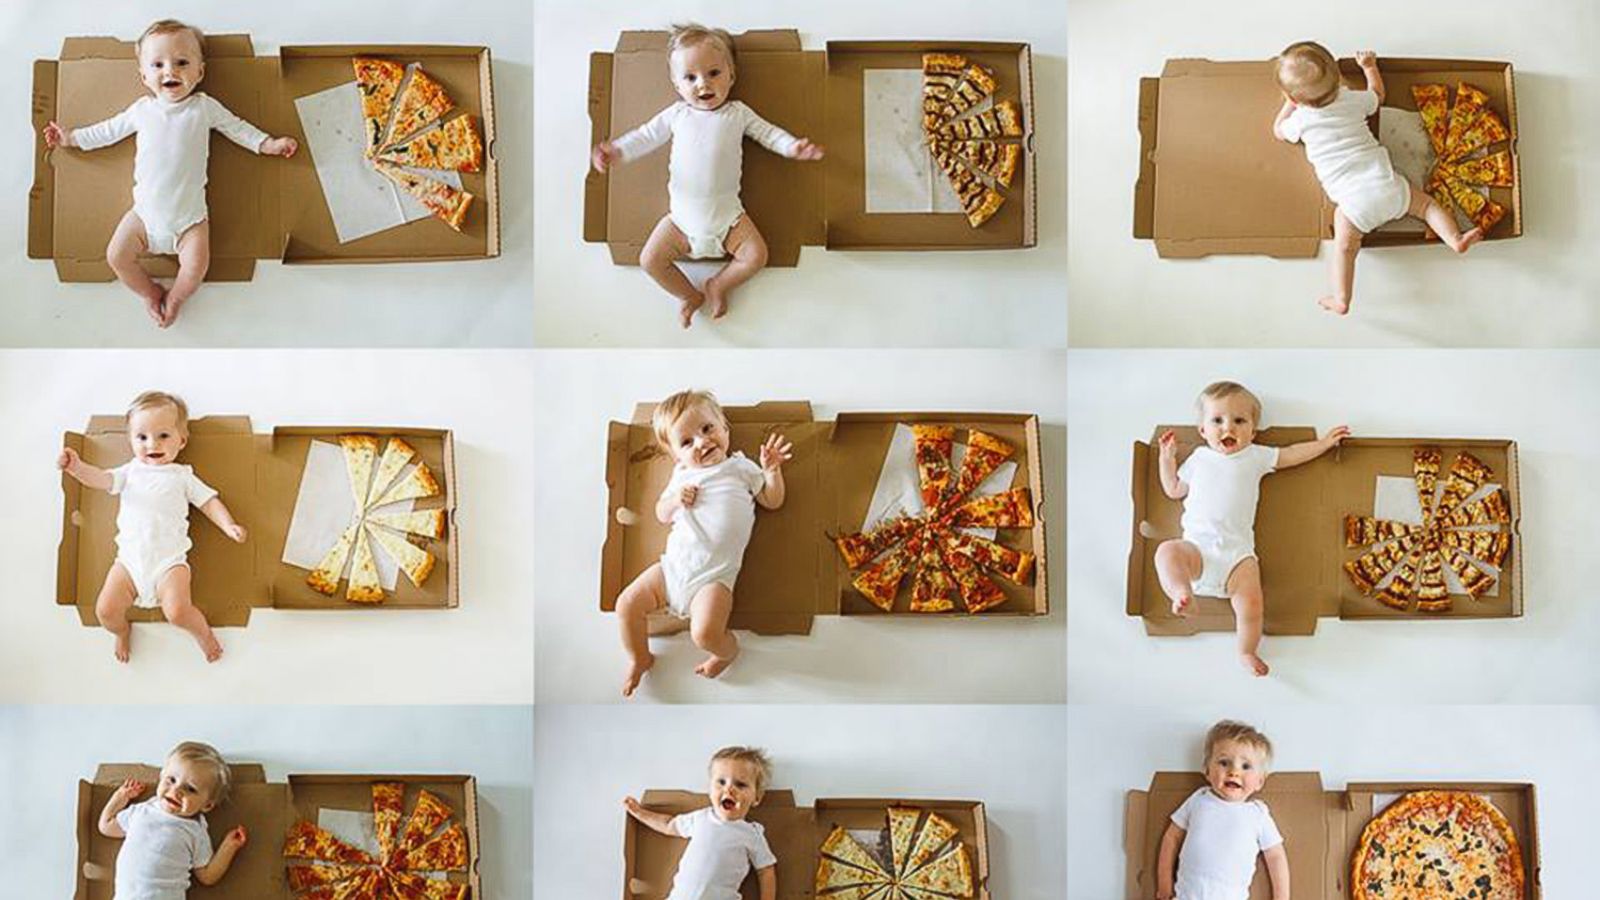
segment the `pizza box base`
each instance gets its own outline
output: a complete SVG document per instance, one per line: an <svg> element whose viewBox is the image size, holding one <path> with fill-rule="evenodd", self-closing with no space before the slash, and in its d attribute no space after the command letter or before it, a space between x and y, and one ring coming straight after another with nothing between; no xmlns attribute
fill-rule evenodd
<svg viewBox="0 0 1600 900"><path fill-rule="evenodd" d="M815 420L808 401L770 401L751 406L724 406L731 425L731 446L755 460L764 435L779 430L794 444L794 457L784 468L787 500L779 510L760 510L736 585L731 627L767 634L807 634L816 615L885 615L850 586L851 577L831 538L857 529L864 518L896 423L934 422L957 425L959 441L969 427L987 430L1014 444L1018 466L1012 485L1031 488L1036 520L1032 529L1001 529L997 540L1035 555L1033 583L1021 587L996 579L1007 592L1007 603L981 615L1044 615L1048 613L1048 569L1043 517L1044 490L1037 417L1030 414L951 412L839 413L832 422ZM618 594L637 574L660 559L670 527L655 520L654 504L670 478L673 462L656 444L650 422L654 404L640 404L630 422L611 422L607 449L607 534L601 561L600 609L613 612ZM892 615L928 617L908 610L909 586L904 584ZM623 526L617 514L624 508L634 513L637 523Z"/></svg>
<svg viewBox="0 0 1600 900"><path fill-rule="evenodd" d="M1027 43L978 41L829 41L824 51L804 50L797 30L748 31L734 36L739 75L733 96L790 133L815 140L827 149L827 158L816 162L789 161L748 142L744 156L741 198L769 246L769 266L797 266L802 245L857 250L938 250L1011 249L1035 247L1037 207L1033 141L1035 108L1031 48ZM921 54L934 51L959 51L996 72L998 97L1016 99L1024 114L1023 163L1002 207L984 227L974 230L960 214L866 214L863 171L862 73L871 68L921 68ZM624 31L612 52L596 52L590 57L591 144L616 137L638 126L677 100L668 78L667 31ZM615 264L636 266L646 238L667 210L667 153L666 149L603 174L589 170L585 182L584 240L608 245Z"/></svg>
<svg viewBox="0 0 1600 900"><path fill-rule="evenodd" d="M1283 772L1270 775L1263 790L1255 796L1267 804L1285 841L1295 897L1313 900L1343 900L1350 896L1348 881L1351 862L1363 830L1373 815L1376 796L1429 789L1471 791L1487 795L1510 822L1523 854L1527 900L1542 900L1537 820L1534 784L1513 782L1354 782L1342 790L1324 790L1320 772ZM1160 841L1172 812L1206 781L1199 773L1157 772L1146 790L1128 790L1124 805L1124 846L1126 857L1126 900L1147 900L1155 893L1155 875ZM1270 882L1259 858L1249 900L1271 900Z"/></svg>
<svg viewBox="0 0 1600 900"><path fill-rule="evenodd" d="M748 817L763 826L769 844L775 856L780 897L811 897L821 845L836 824L851 829L885 828L888 807L900 804L935 811L955 824L970 853L976 887L975 900L988 900L989 855L985 806L981 801L893 799L879 798L817 799L812 807L799 807L791 790L769 790ZM658 834L630 816L625 816L623 900L664 900L670 892L673 877L687 841ZM652 789L645 792L640 802L649 809L678 815L709 805L708 796L696 792ZM759 900L757 881L753 871L741 887L744 900Z"/></svg>
<svg viewBox="0 0 1600 900"><path fill-rule="evenodd" d="M289 263L370 263L493 258L500 253L498 177L492 70L489 48L451 45L357 45L283 46L277 56L257 55L247 34L206 36L207 73L200 88L267 133L295 137L302 146L293 158L259 157L216 134L212 135L208 201L213 253L207 281L249 281L259 258ZM485 146L484 172L462 174L463 186L477 196L460 235L431 217L344 244L339 243L294 105L294 99L353 79L349 58L363 53L420 63L444 85L458 105L479 119ZM34 61L32 123L35 133L35 177L29 198L28 257L53 260L62 282L105 282L115 278L104 258L110 234L129 206L135 140L90 152L46 149L41 132L49 120L74 128L112 116L142 95L132 43L109 37L68 37L57 60ZM142 263L157 278L175 275L176 257L147 257Z"/></svg>
<svg viewBox="0 0 1600 900"><path fill-rule="evenodd" d="M1152 241L1162 258L1191 258L1219 254L1252 254L1289 258L1317 256L1321 241L1331 239L1333 206L1323 193L1300 145L1278 141L1271 132L1272 117L1283 103L1271 61L1219 62L1203 59L1169 59L1160 76L1140 79L1138 125L1140 134L1139 175L1135 186L1133 237ZM1486 240L1519 237L1524 229L1517 137L1519 133L1513 73L1511 63L1470 60L1379 57L1386 90L1384 105L1413 111L1412 84L1469 82L1489 94L1489 106L1503 118L1511 136L1508 146L1515 174L1513 188L1490 188L1490 198L1507 208L1506 216L1489 231ZM1428 244L1420 232L1376 232L1363 239L1364 248ZM1366 82L1352 58L1339 61L1346 85L1360 89Z"/></svg>
<svg viewBox="0 0 1600 900"><path fill-rule="evenodd" d="M190 420L190 440L178 459L216 490L233 515L249 532L246 544L234 544L197 509L190 508L192 598L212 626L246 626L254 608L363 610L455 608L458 604L455 458L453 432L441 429L322 426L280 426L265 434L255 433L247 416L210 416ZM413 446L441 484L442 496L416 501L416 509L441 508L446 511L446 535L426 546L437 557L434 571L419 589L402 574L382 604L350 604L343 599L344 582L332 598L313 591L304 581L310 572L279 562L311 440L331 441L346 432L402 437ZM56 603L76 608L84 626L97 626L96 597L114 560L118 497L83 486L62 472L64 499L61 542L58 549ZM63 440L90 464L109 469L130 459L123 415L93 416L83 432L67 432ZM166 621L160 610L132 608L127 615L132 622Z"/></svg>
<svg viewBox="0 0 1600 900"><path fill-rule="evenodd" d="M290 898L281 847L288 828L297 820L316 821L319 809L371 810L371 782L397 781L406 783L406 815L410 812L420 788L436 794L452 808L452 821L459 822L468 835L468 872L450 874L450 880L470 884L469 900L483 897L479 876L480 840L476 779L468 775L341 774L289 775L285 781L269 782L260 763L231 763L233 783L230 799L205 815L214 847L236 825L245 825L248 841L221 882L208 888L194 883L187 896L192 899L237 897ZM100 764L92 780L79 780L77 796L77 879L74 900L111 900L116 857L123 841L102 836L97 827L98 816L121 781L133 777L151 786L159 779L160 767L141 764ZM135 802L149 798L148 786L145 794Z"/></svg>
<svg viewBox="0 0 1600 900"><path fill-rule="evenodd" d="M1456 438L1351 438L1316 460L1264 477L1255 528L1265 599L1265 634L1306 636L1315 632L1318 618L1405 620L1516 618L1523 614L1520 486L1516 441ZM1434 613L1396 611L1358 592L1341 566L1361 552L1344 548L1343 517L1347 514L1371 514L1376 475L1411 477L1413 447L1440 446L1444 456L1441 482L1456 451L1467 450L1493 468L1509 499L1512 541L1497 595L1476 600L1456 595L1451 611ZM1159 426L1149 441L1134 444L1132 474L1133 522L1127 579L1126 614L1142 618L1149 635L1182 635L1235 629L1234 613L1226 599L1196 597L1196 612L1188 618L1175 617L1155 575L1154 554L1161 541L1180 536L1181 502L1168 499L1160 487L1157 440L1169 427L1179 435L1179 463L1201 442L1196 427ZM1317 438L1315 428L1273 427L1257 432L1257 443L1279 447Z"/></svg>

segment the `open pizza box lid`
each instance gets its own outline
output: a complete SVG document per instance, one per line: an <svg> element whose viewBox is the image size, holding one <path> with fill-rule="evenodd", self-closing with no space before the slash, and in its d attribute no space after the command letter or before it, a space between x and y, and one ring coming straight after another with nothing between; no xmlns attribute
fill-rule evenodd
<svg viewBox="0 0 1600 900"><path fill-rule="evenodd" d="M371 784L382 780L406 783L405 814L409 815L420 788L436 795L451 807L451 821L460 823L468 838L468 872L449 874L451 880L470 884L470 898L482 898L478 866L481 849L476 781L473 776L433 774L289 775L286 782L268 782L263 765L252 763L229 763L233 782L229 799L205 815L214 848L234 826L244 825L249 839L220 884L208 887L193 883L188 894L189 898L262 897L290 899L281 847L289 826L302 819L316 823L322 809L371 812ZM75 900L111 900L117 854L124 842L101 835L96 827L99 814L123 779L136 778L148 786L137 802L150 798L149 787L159 779L160 767L139 764L101 764L92 781L79 781L77 800L78 849Z"/></svg>
<svg viewBox="0 0 1600 900"><path fill-rule="evenodd" d="M1320 241L1332 238L1332 204L1324 194L1300 144L1283 143L1272 134L1272 121L1283 100L1271 61L1228 62L1183 58L1167 60L1159 77L1140 79L1138 124L1140 135L1139 174L1134 193L1134 237L1153 240L1161 258L1190 258L1218 254L1253 254L1287 258L1316 256ZM1523 227L1516 102L1511 64L1504 62L1379 57L1386 88L1385 106L1416 111L1410 88L1415 84L1468 82L1489 95L1489 107L1501 117L1510 132L1509 150L1515 175L1512 188L1491 188L1489 197L1507 208L1507 215L1486 235L1489 240L1521 236ZM1426 244L1422 232L1380 230L1366 236L1363 247ZM1360 89L1366 82L1352 58L1339 61L1346 85Z"/></svg>
<svg viewBox="0 0 1600 900"><path fill-rule="evenodd" d="M1349 784L1344 791L1324 790L1320 773L1310 772L1272 773L1256 798L1266 803L1285 843L1295 895L1326 900L1344 900L1350 896L1348 881L1351 862L1367 822L1398 795L1418 790L1464 790L1484 795L1506 816L1522 850L1528 900L1543 898L1539 882L1540 861L1534 786L1528 783L1486 782L1362 782ZM1172 814L1192 793L1207 783L1199 773L1156 772L1147 790L1128 790L1124 803L1125 895L1128 900L1147 900L1155 894L1159 845ZM1270 900L1272 894L1264 863L1258 858L1249 900Z"/></svg>
<svg viewBox="0 0 1600 900"><path fill-rule="evenodd" d="M349 263L491 258L499 255L498 167L494 154L495 125L489 48L445 45L361 45L283 46L277 56L257 55L248 35L209 35L205 37L206 75L200 89L269 134L293 136L302 146L292 159L259 157L214 132L210 143L208 208L212 229L212 258L208 281L250 281L257 259L279 259L286 263ZM405 63L420 62L479 123L486 151L483 173L460 173L464 187L476 196L460 235L431 217L340 244L294 100L354 79L349 59L356 55L379 55ZM109 37L68 37L58 60L38 60L34 63L32 122L35 132L35 179L29 198L29 258L52 259L63 282L110 281L114 277L105 260L105 248L115 226L130 206L135 138L93 152L47 151L41 133L52 119L67 127L80 127L115 115L147 92L138 80L134 43ZM176 272L175 257L148 257L143 264L159 278Z"/></svg>
<svg viewBox="0 0 1600 900"><path fill-rule="evenodd" d="M989 873L986 812L983 803L977 801L885 799L816 799L814 807L798 807L792 790L769 790L749 815L749 820L761 824L775 857L780 898L812 898L821 845L835 826L843 826L860 839L867 832L885 830L889 806L906 805L938 813L959 828L958 839L966 845L972 865L976 900L990 900L986 884ZM631 817L625 815L623 900L664 900L670 892L673 877L687 841L658 834ZM700 793L670 790L648 790L640 800L649 809L679 815L707 806L710 798ZM746 900L758 900L757 882L752 871L741 891ZM887 844L879 856L888 861ZM868 841L868 850L877 849Z"/></svg>
<svg viewBox="0 0 1600 900"><path fill-rule="evenodd" d="M248 530L248 541L236 545L194 507L189 508L193 599L212 626L246 626L253 608L306 609L438 609L458 606L456 496L453 432L442 429L399 427L280 426L265 434L254 433L248 416L209 416L190 420L190 438L178 461L193 467L196 476L215 489L236 520ZM332 597L315 592L304 582L310 571L280 562L312 440L334 443L338 435L352 433L404 437L440 482L441 496L414 501L416 509L441 508L446 512L446 536L426 545L436 558L435 569L419 589L401 574L381 605L346 603L343 588ZM95 600L116 555L115 535L119 497L83 486L62 472L64 499L61 542L58 551L56 600L59 605L76 607L84 625L96 626ZM109 470L131 459L123 415L93 416L83 432L67 432L62 440L89 464ZM160 610L135 608L128 611L130 621L165 621Z"/></svg>
<svg viewBox="0 0 1600 900"><path fill-rule="evenodd" d="M724 406L731 428L731 448L756 461L765 435L779 430L794 444L793 459L784 466L786 500L779 510L760 509L735 587L735 604L729 626L768 635L809 633L814 616L883 614L852 587L851 577L831 538L861 529L897 423L934 422L957 426L957 442L966 441L965 430L976 428L995 434L1015 447L1013 486L1028 485L1033 498L1035 523L1032 529L1000 529L996 541L1034 554L1035 572L1031 584L1018 586L996 578L1008 601L982 614L1047 615L1048 589L1043 510L1043 483L1037 416L1029 414L951 412L840 412L833 421L816 421L808 401L770 401L751 406ZM637 574L660 559L671 527L655 521L654 505L671 478L673 461L656 443L650 421L655 404L639 404L631 421L610 423L606 467L608 498L605 541L601 561L601 610L614 611L617 595ZM903 586L893 615L929 616L908 611L909 588ZM621 508L634 512L637 524L623 526L617 514Z"/></svg>
<svg viewBox="0 0 1600 900"><path fill-rule="evenodd" d="M770 266L797 266L802 245L844 249L925 250L1022 248L1036 245L1036 193L1033 142L1035 108L1030 45L1016 42L884 41L829 41L825 51L803 50L798 30L756 30L734 35L738 77L732 96L784 130L824 145L827 158L809 163L785 159L749 143L743 156L742 203L767 240ZM863 73L873 69L920 69L923 52L956 51L995 71L998 97L1015 99L1023 111L1023 160L1003 207L982 228L972 229L958 213L866 213ZM678 100L668 77L667 31L623 31L614 51L590 54L591 144L623 135ZM590 169L585 180L584 240L607 243L615 264L636 265L646 239L667 210L668 152L664 149L601 174Z"/></svg>
<svg viewBox="0 0 1600 900"><path fill-rule="evenodd" d="M1313 634L1319 618L1402 620L1512 618L1523 615L1520 483L1515 440L1441 438L1356 438L1346 438L1339 447L1308 463L1269 474L1263 479L1254 529L1266 603L1264 632L1279 635ZM1467 450L1492 468L1509 501L1511 544L1497 587L1476 600L1457 594L1451 609L1444 612L1399 611L1359 592L1342 567L1363 551L1344 547L1343 518L1346 514L1373 515L1380 477L1411 479L1414 447L1439 446L1443 456L1441 484L1457 452ZM1179 464L1203 441L1194 425L1157 427L1150 441L1134 443L1131 483L1133 514L1126 597L1126 614L1143 618L1148 635L1186 635L1207 631L1233 631L1236 623L1227 599L1197 597L1193 614L1185 619L1173 615L1155 573L1154 554L1161 541L1181 536L1181 503L1167 498L1160 485L1158 436L1169 428L1177 434ZM1316 429L1304 427L1270 427L1257 432L1256 443L1279 447L1316 439Z"/></svg>

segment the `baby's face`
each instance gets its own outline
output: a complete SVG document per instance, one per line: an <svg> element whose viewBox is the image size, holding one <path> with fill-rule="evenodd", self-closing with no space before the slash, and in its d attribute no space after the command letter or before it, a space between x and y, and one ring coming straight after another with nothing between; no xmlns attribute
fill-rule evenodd
<svg viewBox="0 0 1600 900"><path fill-rule="evenodd" d="M194 762L174 757L167 760L162 770L155 794L164 810L173 815L190 818L208 811L215 805L212 799L216 786L214 773Z"/></svg>
<svg viewBox="0 0 1600 900"><path fill-rule="evenodd" d="M709 793L714 814L724 821L742 821L754 806L759 804L762 795L757 789L760 773L759 766L742 760L718 759L711 764Z"/></svg>
<svg viewBox="0 0 1600 900"><path fill-rule="evenodd" d="M173 406L158 406L135 411L128 419L128 435L134 456L142 462L152 465L164 465L172 462L187 443L187 434L180 424L177 411Z"/></svg>
<svg viewBox="0 0 1600 900"><path fill-rule="evenodd" d="M1219 742L1214 746L1206 768L1206 778L1214 792L1222 799L1231 802L1241 802L1248 799L1261 789L1267 774L1266 762L1261 751L1252 745L1227 740Z"/></svg>
<svg viewBox="0 0 1600 900"><path fill-rule="evenodd" d="M145 38L140 46L139 59L141 79L154 96L168 102L176 102L188 97L204 76L204 62L200 45L193 32L182 30L173 32L151 35Z"/></svg>
<svg viewBox="0 0 1600 900"><path fill-rule="evenodd" d="M733 69L730 61L716 41L706 40L694 45L681 48L673 53L670 60L670 69L675 89L683 100L697 109L714 110L726 103L734 81Z"/></svg>
<svg viewBox="0 0 1600 900"><path fill-rule="evenodd" d="M1220 453L1231 455L1247 447L1252 443L1255 433L1255 414L1253 405L1245 395L1236 394L1218 399L1206 398L1202 400L1200 431L1208 446Z"/></svg>
<svg viewBox="0 0 1600 900"><path fill-rule="evenodd" d="M704 406L693 406L680 415L672 424L667 434L669 448L677 463L691 468L706 468L722 462L727 458L729 443L729 431L726 422L713 410Z"/></svg>

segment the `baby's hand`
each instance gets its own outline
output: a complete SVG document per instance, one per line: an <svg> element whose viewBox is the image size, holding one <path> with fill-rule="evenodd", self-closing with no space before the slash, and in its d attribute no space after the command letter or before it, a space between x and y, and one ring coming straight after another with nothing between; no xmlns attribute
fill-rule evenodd
<svg viewBox="0 0 1600 900"><path fill-rule="evenodd" d="M760 449L759 457L762 469L767 472L774 472L780 470L783 464L793 458L792 445L781 433L775 433L769 435Z"/></svg>
<svg viewBox="0 0 1600 900"><path fill-rule="evenodd" d="M115 790L115 797L124 802L137 798L144 790L144 784L133 778L128 778Z"/></svg>
<svg viewBox="0 0 1600 900"><path fill-rule="evenodd" d="M260 150L261 154L266 155L281 156L285 158L293 157L298 148L298 142L290 137L271 137L262 143Z"/></svg>
<svg viewBox="0 0 1600 900"><path fill-rule="evenodd" d="M78 465L81 461L79 454L71 448L63 448L56 462L58 469L63 470L69 470Z"/></svg>
<svg viewBox="0 0 1600 900"><path fill-rule="evenodd" d="M691 507L695 504L698 494L698 485L686 485L680 490L679 501L681 506L685 508Z"/></svg>
<svg viewBox="0 0 1600 900"><path fill-rule="evenodd" d="M1173 900L1175 893L1172 888L1163 889L1158 887L1157 891L1155 893L1155 900Z"/></svg>
<svg viewBox="0 0 1600 900"><path fill-rule="evenodd" d="M801 138L796 145L791 158L806 161L814 161L823 159L825 154L823 146L813 143L809 138Z"/></svg>
<svg viewBox="0 0 1600 900"><path fill-rule="evenodd" d="M237 849L244 846L248 840L246 831L244 826L240 825L229 831L222 841L222 847Z"/></svg>
<svg viewBox="0 0 1600 900"><path fill-rule="evenodd" d="M51 121L46 126L43 133L47 147L53 149L59 146L65 146L70 147L74 146L70 131L62 127L56 121Z"/></svg>
<svg viewBox="0 0 1600 900"><path fill-rule="evenodd" d="M244 543L247 537L247 530L236 522L224 528L224 532L237 543Z"/></svg>
<svg viewBox="0 0 1600 900"><path fill-rule="evenodd" d="M1359 67L1364 70L1376 66L1376 56L1375 51L1365 50L1355 52L1355 59Z"/></svg>
<svg viewBox="0 0 1600 900"><path fill-rule="evenodd" d="M1158 441L1160 454L1162 458L1174 458L1176 451L1176 437L1175 432L1169 429L1161 434Z"/></svg>
<svg viewBox="0 0 1600 900"><path fill-rule="evenodd" d="M591 162L597 172L606 173L610 166L621 160L621 155L614 143L607 141L602 141L594 146L591 155Z"/></svg>
<svg viewBox="0 0 1600 900"><path fill-rule="evenodd" d="M1343 424L1332 429L1325 434L1322 439L1325 446L1329 448L1337 445L1350 434L1350 429Z"/></svg>
<svg viewBox="0 0 1600 900"><path fill-rule="evenodd" d="M628 796L623 800L625 809L630 815L638 815L644 809L637 799L631 796Z"/></svg>

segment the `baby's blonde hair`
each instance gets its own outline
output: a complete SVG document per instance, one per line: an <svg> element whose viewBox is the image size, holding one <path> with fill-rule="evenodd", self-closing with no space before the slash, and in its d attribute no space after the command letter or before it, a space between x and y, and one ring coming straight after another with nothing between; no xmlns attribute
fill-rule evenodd
<svg viewBox="0 0 1600 900"><path fill-rule="evenodd" d="M1261 732L1249 724L1233 720L1222 720L1213 725L1207 733L1205 745L1205 762L1209 766L1215 746L1224 742L1234 742L1253 748L1262 754L1264 765L1270 765L1273 753L1271 741Z"/></svg>
<svg viewBox="0 0 1600 900"><path fill-rule="evenodd" d="M192 741L185 741L173 748L168 755L168 761L175 758L209 769L213 776L212 790L208 800L214 804L219 804L226 800L231 788L230 768L217 749L208 744Z"/></svg>
<svg viewBox="0 0 1600 900"><path fill-rule="evenodd" d="M1249 402L1252 409L1252 422L1256 425L1260 424L1262 408L1260 401L1253 393L1241 384L1230 381L1217 381L1204 388L1196 400L1196 408L1197 414L1203 414L1203 403L1208 400L1221 400L1232 396L1243 395Z"/></svg>
<svg viewBox="0 0 1600 900"><path fill-rule="evenodd" d="M669 431L673 423L688 410L695 408L704 408L712 412L726 426L728 418L713 394L708 391L698 390L685 390L672 395L656 406L652 416L652 424L657 443L670 451Z"/></svg>
<svg viewBox="0 0 1600 900"><path fill-rule="evenodd" d="M204 52L204 35L200 29L175 19L161 19L149 25L135 42L136 55L142 52L143 42L148 38L156 35L176 33L186 31L192 34L203 58Z"/></svg>
<svg viewBox="0 0 1600 900"><path fill-rule="evenodd" d="M176 411L179 430L186 436L188 432L189 416L187 406L183 399L175 395L160 391L146 391L137 396L130 404L125 414L125 424L134 413L155 408L170 407Z"/></svg>
<svg viewBox="0 0 1600 900"><path fill-rule="evenodd" d="M729 746L716 751L707 766L721 760L727 760L746 763L756 768L757 772L756 790L758 795L764 793L770 781L772 766L768 755L763 749L743 746Z"/></svg>
<svg viewBox="0 0 1600 900"><path fill-rule="evenodd" d="M711 28L695 23L673 24L669 37L668 48L669 57L681 49L692 47L708 42L716 44L727 60L731 75L736 65L736 58L733 39L727 31L719 28Z"/></svg>
<svg viewBox="0 0 1600 900"><path fill-rule="evenodd" d="M1336 97L1341 81L1338 64L1331 52L1321 45L1310 40L1290 44L1276 59L1276 74L1279 85L1287 97L1297 104L1312 107L1326 106Z"/></svg>

